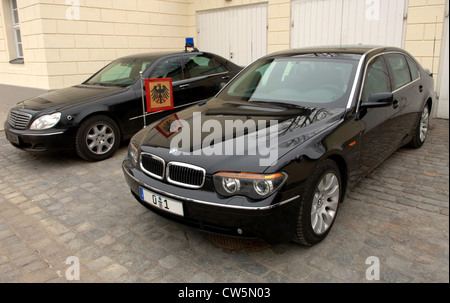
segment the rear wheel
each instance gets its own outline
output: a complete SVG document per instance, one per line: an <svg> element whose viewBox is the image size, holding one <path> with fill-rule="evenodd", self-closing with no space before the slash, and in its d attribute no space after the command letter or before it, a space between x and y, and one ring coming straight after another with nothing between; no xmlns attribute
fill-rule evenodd
<svg viewBox="0 0 450 303"><path fill-rule="evenodd" d="M78 130L76 138L76 153L82 158L89 161L100 161L111 157L117 149L120 143L120 132L116 123L110 118L106 116L95 116L88 119L82 123Z"/></svg>
<svg viewBox="0 0 450 303"><path fill-rule="evenodd" d="M415 132L411 141L409 144L410 147L415 148L419 148L424 144L428 134L429 129L430 111L428 105L426 105L423 110L420 118L419 123L416 128Z"/></svg>
<svg viewBox="0 0 450 303"><path fill-rule="evenodd" d="M302 198L294 241L307 246L311 246L323 240L329 233L334 223L341 200L342 192L341 176L338 167L334 161L330 160L325 160L316 167L313 173L306 182L306 191Z"/></svg>

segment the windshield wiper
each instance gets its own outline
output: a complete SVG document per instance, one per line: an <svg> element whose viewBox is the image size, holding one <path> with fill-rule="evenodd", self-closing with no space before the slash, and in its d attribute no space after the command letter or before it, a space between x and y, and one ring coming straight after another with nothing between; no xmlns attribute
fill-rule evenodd
<svg viewBox="0 0 450 303"><path fill-rule="evenodd" d="M92 85L97 85L107 87L111 87L115 86L120 87L125 87L130 85L128 84L118 84L110 83L94 82L89 82L85 84Z"/></svg>
<svg viewBox="0 0 450 303"><path fill-rule="evenodd" d="M114 84L114 86L122 87L126 87L132 85L130 84Z"/></svg>
<svg viewBox="0 0 450 303"><path fill-rule="evenodd" d="M258 103L256 102L263 103L267 103L274 102L276 101L268 100L248 100L248 102L253 102Z"/></svg>
<svg viewBox="0 0 450 303"><path fill-rule="evenodd" d="M283 107L290 107L292 108L303 109L307 107L303 104L296 104L292 102L294 101L288 102L290 101L271 100L270 101L262 100L252 100L247 102L254 103L259 103L270 104L276 107L282 106Z"/></svg>
<svg viewBox="0 0 450 303"><path fill-rule="evenodd" d="M83 84L88 85L93 85L104 86L108 86L107 84L99 82L87 82Z"/></svg>
<svg viewBox="0 0 450 303"><path fill-rule="evenodd" d="M276 100L248 100L248 102L253 103L263 103L276 104L280 104L280 103L284 104L285 102L280 101Z"/></svg>

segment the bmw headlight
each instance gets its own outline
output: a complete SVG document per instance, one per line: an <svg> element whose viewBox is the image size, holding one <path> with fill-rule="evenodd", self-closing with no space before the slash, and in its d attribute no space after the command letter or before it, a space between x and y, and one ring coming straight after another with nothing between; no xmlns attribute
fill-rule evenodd
<svg viewBox="0 0 450 303"><path fill-rule="evenodd" d="M53 114L41 116L35 120L34 121L30 127L31 130L43 130L48 129L53 127L59 122L61 117L61 113L58 112Z"/></svg>
<svg viewBox="0 0 450 303"><path fill-rule="evenodd" d="M130 160L132 164L132 165L136 167L138 162L139 156L139 149L135 146L138 144L131 142L130 143L128 149L128 157Z"/></svg>
<svg viewBox="0 0 450 303"><path fill-rule="evenodd" d="M273 194L284 184L287 179L287 173L264 174L248 173L243 172L239 173L231 172L220 172L213 175L214 186L216 190L220 195L225 196L243 195L256 200L261 200Z"/></svg>

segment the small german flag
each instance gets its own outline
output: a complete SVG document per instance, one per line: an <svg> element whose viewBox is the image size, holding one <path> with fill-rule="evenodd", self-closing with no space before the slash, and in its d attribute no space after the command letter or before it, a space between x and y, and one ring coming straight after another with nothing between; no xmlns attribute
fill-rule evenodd
<svg viewBox="0 0 450 303"><path fill-rule="evenodd" d="M160 78L156 79L145 79L145 85L147 104L147 111L148 113L174 109L173 92L172 82L172 78Z"/></svg>

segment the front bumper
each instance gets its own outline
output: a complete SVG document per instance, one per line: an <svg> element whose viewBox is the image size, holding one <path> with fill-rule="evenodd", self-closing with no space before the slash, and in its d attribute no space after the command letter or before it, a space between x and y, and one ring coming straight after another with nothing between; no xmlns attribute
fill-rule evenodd
<svg viewBox="0 0 450 303"><path fill-rule="evenodd" d="M6 137L13 146L26 151L36 153L44 153L64 151L74 149L75 135L75 131L68 129L51 129L39 131L22 130L18 130L11 127L8 122L4 122L4 128Z"/></svg>
<svg viewBox="0 0 450 303"><path fill-rule="evenodd" d="M137 201L157 214L172 220L204 231L237 237L250 238L260 238L271 244L286 242L293 238L298 218L300 196L279 193L260 202L250 204L245 202L243 197L239 197L224 199L219 197L216 193L177 187L152 178L146 175L132 166L129 160L125 159L122 166L126 181ZM184 216L180 216L169 213L141 199L140 187L183 203Z"/></svg>

